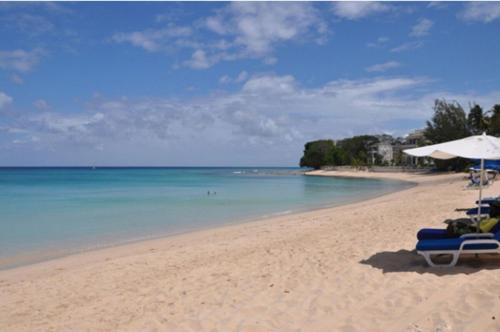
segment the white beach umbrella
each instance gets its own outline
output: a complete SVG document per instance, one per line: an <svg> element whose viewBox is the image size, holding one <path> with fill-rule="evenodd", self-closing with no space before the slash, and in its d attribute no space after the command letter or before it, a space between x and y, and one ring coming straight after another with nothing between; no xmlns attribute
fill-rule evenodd
<svg viewBox="0 0 500 332"><path fill-rule="evenodd" d="M423 147L403 150L403 152L409 155L417 157L430 157L438 159L451 159L456 157L460 157L470 159L476 159L481 161L480 178L480 185L478 205L478 223L480 218L484 170L484 160L500 160L500 139L483 133L482 135L478 135L443 143L425 146Z"/></svg>

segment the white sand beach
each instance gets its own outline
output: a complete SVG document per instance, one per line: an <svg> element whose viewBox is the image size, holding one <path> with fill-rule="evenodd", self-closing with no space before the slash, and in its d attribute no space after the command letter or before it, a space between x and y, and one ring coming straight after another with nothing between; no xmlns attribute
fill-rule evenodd
<svg viewBox="0 0 500 332"><path fill-rule="evenodd" d="M415 253L416 233L422 227L444 227L444 219L463 217L465 212L456 209L473 207L478 191L465 189L464 174L430 175L406 174L381 174L353 172L317 172L316 175L363 176L382 176L419 183L416 187L359 203L207 230L74 255L59 259L0 272L0 331L298 331L500 331L500 257L461 258L457 267L450 269L428 268L423 259ZM485 195L500 194L500 184L496 183L485 190Z"/></svg>

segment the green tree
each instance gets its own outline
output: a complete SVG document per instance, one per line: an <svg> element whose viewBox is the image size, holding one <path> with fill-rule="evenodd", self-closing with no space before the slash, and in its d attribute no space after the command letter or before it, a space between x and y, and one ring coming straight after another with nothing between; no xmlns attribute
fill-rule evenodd
<svg viewBox="0 0 500 332"><path fill-rule="evenodd" d="M498 105L494 105L492 109L487 113L489 113L488 122L488 133L491 135L496 136L500 136L500 104L496 104Z"/></svg>
<svg viewBox="0 0 500 332"><path fill-rule="evenodd" d="M433 144L445 142L466 137L470 135L468 128L466 115L461 105L456 102L449 103L444 100L435 100L434 114L431 120L427 122L427 126L424 133L425 137Z"/></svg>
<svg viewBox="0 0 500 332"><path fill-rule="evenodd" d="M471 134L478 135L482 134L482 133L487 131L488 128L486 119L483 113L483 109L478 105L476 104L471 108L470 108L467 120L468 128Z"/></svg>
<svg viewBox="0 0 500 332"><path fill-rule="evenodd" d="M466 114L460 104L456 102L449 103L444 100L435 100L434 114L431 120L427 122L427 126L424 132L425 137L433 144L445 142L466 137L470 135ZM466 165L466 161L459 158L449 160L434 160L436 165L440 169L446 169L463 170Z"/></svg>
<svg viewBox="0 0 500 332"><path fill-rule="evenodd" d="M318 170L321 166L334 165L334 158L336 154L336 150L335 143L331 140L317 140L305 144L304 154L300 161L300 167L311 167Z"/></svg>
<svg viewBox="0 0 500 332"><path fill-rule="evenodd" d="M337 143L337 147L343 152L342 155L343 155L342 164L347 165L354 165L359 166L371 164L372 160L371 155L371 151L374 145L379 142L378 138L374 136L368 135L363 135L359 136L355 136L351 138L343 139Z"/></svg>

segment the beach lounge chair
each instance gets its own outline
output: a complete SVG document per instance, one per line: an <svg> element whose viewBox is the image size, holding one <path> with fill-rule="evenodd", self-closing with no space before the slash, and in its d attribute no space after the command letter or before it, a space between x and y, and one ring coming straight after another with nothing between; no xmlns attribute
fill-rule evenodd
<svg viewBox="0 0 500 332"><path fill-rule="evenodd" d="M481 202L482 202L483 205L489 205L494 203L500 200L500 196L495 196L497 197L490 197L482 198ZM478 200L474 203L478 204L479 202Z"/></svg>
<svg viewBox="0 0 500 332"><path fill-rule="evenodd" d="M474 207L476 208L472 208L466 211L466 215L472 219L477 221L478 217L478 207ZM489 217L491 209L490 206L481 206L481 209L479 217L480 219Z"/></svg>
<svg viewBox="0 0 500 332"><path fill-rule="evenodd" d="M420 240L447 239L458 238L458 236L451 234L445 229L425 228L419 230L417 234L417 239ZM466 213L470 218L472 222L478 222L477 217L478 207L467 210ZM491 210L490 206L486 205L482 205L481 208L481 212L480 219L489 217ZM491 204L497 202L500 196L496 197L492 197L481 199L484 204ZM491 229L492 234L500 231L500 222Z"/></svg>
<svg viewBox="0 0 500 332"><path fill-rule="evenodd" d="M445 229L427 228L423 228L418 231L417 235L417 239L420 240L430 240L449 239L458 238L459 236L451 234ZM500 222L498 222L490 231L490 233L495 233L500 232Z"/></svg>
<svg viewBox="0 0 500 332"><path fill-rule="evenodd" d="M433 239L429 240L419 240L416 247L418 254L422 255L430 267L452 267L456 265L461 254L474 254L495 253L500 254L500 231L495 234L491 233L474 233L462 235L458 238ZM451 262L439 264L433 262L432 257L435 255L451 255Z"/></svg>
<svg viewBox="0 0 500 332"><path fill-rule="evenodd" d="M475 170L471 170L470 174L468 178L470 180L466 187L467 188L476 188L480 186L480 176L479 172ZM483 186L489 186L493 181L490 182L490 180L488 176L487 176L483 178Z"/></svg>

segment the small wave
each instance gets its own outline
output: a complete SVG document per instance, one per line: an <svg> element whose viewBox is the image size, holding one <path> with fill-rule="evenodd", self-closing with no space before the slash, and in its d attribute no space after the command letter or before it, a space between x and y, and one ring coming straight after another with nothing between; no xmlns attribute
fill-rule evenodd
<svg viewBox="0 0 500 332"><path fill-rule="evenodd" d="M263 219L265 218L276 217L284 215L287 215L296 212L296 211L291 210L288 210L284 211L273 213L262 215L259 217Z"/></svg>

